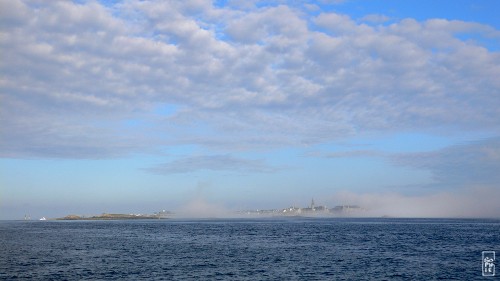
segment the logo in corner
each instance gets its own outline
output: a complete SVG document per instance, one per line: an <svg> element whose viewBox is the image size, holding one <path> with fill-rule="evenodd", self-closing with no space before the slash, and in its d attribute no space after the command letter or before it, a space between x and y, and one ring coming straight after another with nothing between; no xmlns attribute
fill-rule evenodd
<svg viewBox="0 0 500 281"><path fill-rule="evenodd" d="M482 251L482 276L495 276L495 251Z"/></svg>

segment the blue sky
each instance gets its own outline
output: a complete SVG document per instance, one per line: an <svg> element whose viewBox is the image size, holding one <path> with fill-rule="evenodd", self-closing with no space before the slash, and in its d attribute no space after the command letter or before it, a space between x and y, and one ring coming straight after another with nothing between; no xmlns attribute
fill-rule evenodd
<svg viewBox="0 0 500 281"><path fill-rule="evenodd" d="M473 217L500 217L500 176L500 22L494 12L500 9L499 1L206 1L14 1L0 1L1 45L0 80L0 219L18 219L29 213L33 217L56 217L68 214L98 214L103 212L150 213L164 209L191 216L213 216L236 210L306 206L312 197L321 205L357 204L367 208L367 215Z"/></svg>

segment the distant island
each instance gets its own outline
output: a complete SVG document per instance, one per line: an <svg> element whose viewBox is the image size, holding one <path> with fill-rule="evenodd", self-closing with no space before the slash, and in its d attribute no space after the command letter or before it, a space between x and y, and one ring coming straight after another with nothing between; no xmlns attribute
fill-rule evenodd
<svg viewBox="0 0 500 281"><path fill-rule="evenodd" d="M68 215L64 217L60 218L56 218L55 220L130 220L153 219L166 219L168 214L171 212L160 212L153 214L112 214L104 213L100 215L90 216Z"/></svg>

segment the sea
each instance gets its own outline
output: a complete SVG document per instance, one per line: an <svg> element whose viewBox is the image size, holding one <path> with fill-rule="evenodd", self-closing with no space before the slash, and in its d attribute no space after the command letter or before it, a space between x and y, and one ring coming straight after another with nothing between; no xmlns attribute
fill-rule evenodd
<svg viewBox="0 0 500 281"><path fill-rule="evenodd" d="M258 218L254 219L186 219L99 221L0 221L0 280L249 280L498 280L499 272L494 277L482 277L482 251L495 251L500 254L500 219L407 219L385 218ZM494 262L497 268L500 263L498 257Z"/></svg>

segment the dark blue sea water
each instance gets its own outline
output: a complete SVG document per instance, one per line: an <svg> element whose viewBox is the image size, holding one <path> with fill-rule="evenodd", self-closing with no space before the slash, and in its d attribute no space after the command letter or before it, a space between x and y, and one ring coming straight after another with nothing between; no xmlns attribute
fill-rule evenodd
<svg viewBox="0 0 500 281"><path fill-rule="evenodd" d="M497 277L481 277L481 251L492 250L500 254L500 220L430 219L343 219L335 218L323 219L285 219L211 220L91 221L0 221L0 280L24 279L49 280L496 280Z"/></svg>

